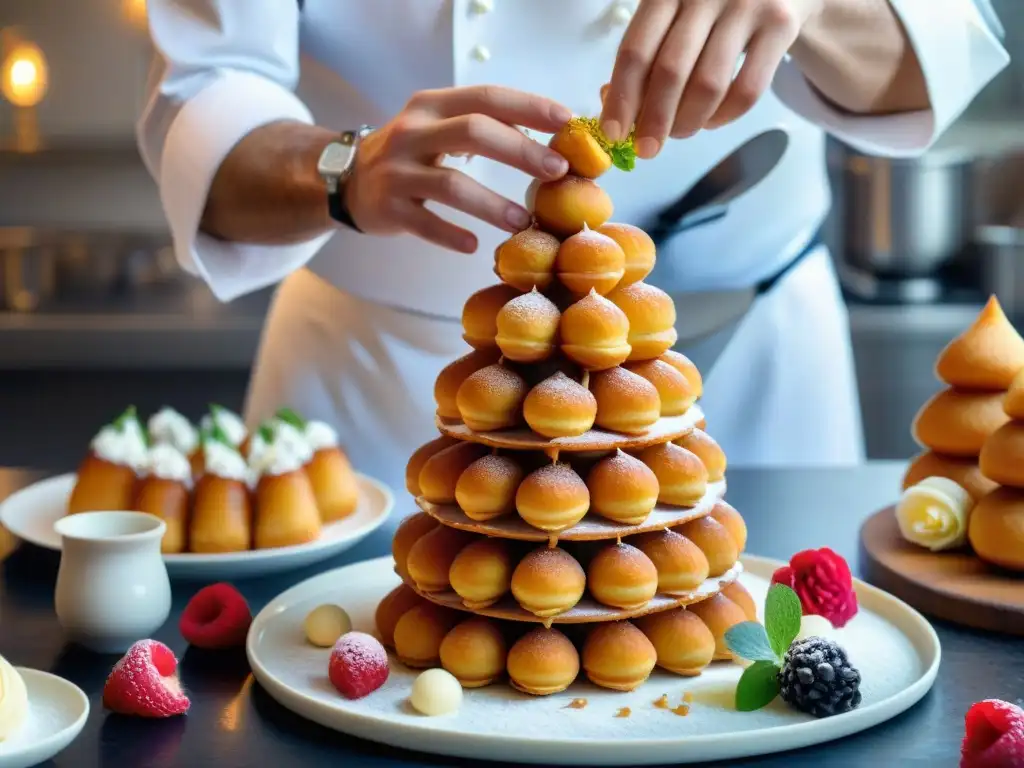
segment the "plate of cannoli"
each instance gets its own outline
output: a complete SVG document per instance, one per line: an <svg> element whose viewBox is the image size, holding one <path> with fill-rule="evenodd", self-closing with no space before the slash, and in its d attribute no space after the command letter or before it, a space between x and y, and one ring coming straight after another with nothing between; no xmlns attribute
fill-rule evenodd
<svg viewBox="0 0 1024 768"><path fill-rule="evenodd" d="M170 576L204 579L223 579L262 575L302 567L328 558L355 545L384 522L395 503L387 486L354 470L334 428L324 422L306 419L291 409L282 409L250 433L237 413L213 404L197 425L169 406L143 420L132 406L96 433L77 472L46 479L15 493L0 505L0 523L19 538L48 549L61 550L61 540L53 525L63 516L85 512L130 510L152 514L165 521L166 529L161 548Z"/></svg>

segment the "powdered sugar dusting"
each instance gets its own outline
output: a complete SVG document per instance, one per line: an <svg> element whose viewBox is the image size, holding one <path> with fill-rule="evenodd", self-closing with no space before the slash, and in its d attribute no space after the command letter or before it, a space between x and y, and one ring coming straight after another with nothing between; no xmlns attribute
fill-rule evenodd
<svg viewBox="0 0 1024 768"><path fill-rule="evenodd" d="M513 371L499 364L493 364L476 371L467 378L466 382L472 382L471 386L481 395L493 397L507 397L510 393L517 395L525 393L527 385L524 379Z"/></svg>
<svg viewBox="0 0 1024 768"><path fill-rule="evenodd" d="M568 463L553 463L542 467L531 473L523 483L534 486L535 490L561 497L565 495L576 495L587 491L585 483Z"/></svg>
<svg viewBox="0 0 1024 768"><path fill-rule="evenodd" d="M596 402L592 394L587 389L564 373L560 371L538 384L531 392L530 396L543 397L551 406L574 406L586 402L592 402L596 408Z"/></svg>
<svg viewBox="0 0 1024 768"><path fill-rule="evenodd" d="M534 289L513 299L504 305L497 316L497 326L499 331L504 328L528 326L538 326L545 329L550 325L557 325L560 315L558 308L550 299Z"/></svg>
<svg viewBox="0 0 1024 768"><path fill-rule="evenodd" d="M591 389L599 400L605 395L609 395L613 392L638 400L657 401L660 408L660 400L655 386L644 378L620 366L609 370L592 373L591 378Z"/></svg>
<svg viewBox="0 0 1024 768"><path fill-rule="evenodd" d="M574 327L578 330L587 329L587 339L594 330L599 328L606 344L621 339L615 338L617 333L624 341L629 329L629 322L624 312L612 302L592 290L589 294L568 307L563 314L563 342L572 344L575 338L585 335L572 332Z"/></svg>
<svg viewBox="0 0 1024 768"><path fill-rule="evenodd" d="M490 454L474 461L465 471L479 478L485 479L497 485L507 485L518 481L522 476L523 470L515 460L508 456Z"/></svg>
<svg viewBox="0 0 1024 768"><path fill-rule="evenodd" d="M531 253L546 256L549 264L553 262L560 243L557 237L538 228L531 227L512 236L507 242L498 248L502 249L513 245L518 248Z"/></svg>
<svg viewBox="0 0 1024 768"><path fill-rule="evenodd" d="M592 274L614 266L618 272L624 267L625 253L615 240L599 231L590 229L584 223L584 229L566 239L562 244L558 252L556 267L560 272L573 272L577 271Z"/></svg>
<svg viewBox="0 0 1024 768"><path fill-rule="evenodd" d="M560 591L577 585L581 590L585 581L585 573L577 560L561 548L549 548L545 546L534 550L527 554L520 562L513 577L513 588L516 581L516 575L523 579L527 574L532 578L551 583L545 586L557 587Z"/></svg>
<svg viewBox="0 0 1024 768"><path fill-rule="evenodd" d="M628 543L611 544L598 552L591 564L592 573L600 573L606 578L612 577L616 582L640 585L642 581L651 579L656 580L658 575L657 570L650 558L638 548Z"/></svg>
<svg viewBox="0 0 1024 768"><path fill-rule="evenodd" d="M380 641L368 633L356 631L350 631L339 638L331 652L332 663L338 662L344 664L348 669L356 671L375 669L388 664L387 653Z"/></svg>

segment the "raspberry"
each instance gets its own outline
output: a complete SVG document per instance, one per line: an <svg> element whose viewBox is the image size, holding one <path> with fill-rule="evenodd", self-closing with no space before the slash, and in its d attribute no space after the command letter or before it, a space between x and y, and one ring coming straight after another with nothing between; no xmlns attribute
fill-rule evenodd
<svg viewBox="0 0 1024 768"><path fill-rule="evenodd" d="M206 649L225 649L244 645L252 617L246 600L231 584L219 583L203 588L193 596L183 611L179 624L179 630L189 644Z"/></svg>
<svg viewBox="0 0 1024 768"><path fill-rule="evenodd" d="M362 698L383 685L389 674L389 663L387 653L379 641L370 635L360 632L349 632L342 636L337 642L331 652L328 671L331 682L340 693L350 699Z"/></svg>
<svg viewBox="0 0 1024 768"><path fill-rule="evenodd" d="M1024 764L1024 710L1011 703L995 699L979 701L972 705L965 716L965 736L962 742L960 768L1021 768Z"/></svg>
<svg viewBox="0 0 1024 768"><path fill-rule="evenodd" d="M143 640L134 644L125 655L114 666L105 684L103 692L103 705L112 711L121 714L152 718L169 717L186 713L190 706L190 701L182 690L176 674L177 659L168 647L154 640Z"/></svg>

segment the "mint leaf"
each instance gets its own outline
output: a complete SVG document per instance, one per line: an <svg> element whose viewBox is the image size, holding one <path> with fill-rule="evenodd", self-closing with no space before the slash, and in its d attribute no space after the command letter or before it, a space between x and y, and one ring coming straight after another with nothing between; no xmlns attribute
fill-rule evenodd
<svg viewBox="0 0 1024 768"><path fill-rule="evenodd" d="M237 449L231 442L224 431L215 421L211 426L204 430L200 436L201 442L204 447L211 442L218 442L233 449Z"/></svg>
<svg viewBox="0 0 1024 768"><path fill-rule="evenodd" d="M130 405L115 419L112 425L116 431L123 432L130 421L137 421L137 410L134 405Z"/></svg>
<svg viewBox="0 0 1024 768"><path fill-rule="evenodd" d="M757 661L744 671L737 685L735 696L735 706L738 711L745 712L755 711L769 704L778 694L780 688L777 675L779 668L775 662L769 661Z"/></svg>
<svg viewBox="0 0 1024 768"><path fill-rule="evenodd" d="M763 661L778 662L778 657L771 647L765 628L758 622L747 621L735 625L726 632L725 639L730 651L744 659L752 661Z"/></svg>
<svg viewBox="0 0 1024 768"><path fill-rule="evenodd" d="M298 414L294 411L288 408L282 408L275 413L277 419L292 426L301 431L304 431L306 427L306 421Z"/></svg>
<svg viewBox="0 0 1024 768"><path fill-rule="evenodd" d="M273 443L275 434L272 424L265 422L259 426L258 433L265 444L269 445Z"/></svg>
<svg viewBox="0 0 1024 768"><path fill-rule="evenodd" d="M631 171L635 168L636 154L632 145L628 144L614 145L609 150L609 154L612 160L613 165L623 171Z"/></svg>
<svg viewBox="0 0 1024 768"><path fill-rule="evenodd" d="M799 598L791 588L782 584L774 584L770 589L767 596L765 607L765 627L771 647L780 658L784 655L799 632L801 623L802 607Z"/></svg>

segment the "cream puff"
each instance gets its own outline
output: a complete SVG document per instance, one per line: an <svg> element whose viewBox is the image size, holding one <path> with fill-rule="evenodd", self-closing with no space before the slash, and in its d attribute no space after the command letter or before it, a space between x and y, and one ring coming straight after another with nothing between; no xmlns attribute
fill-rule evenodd
<svg viewBox="0 0 1024 768"><path fill-rule="evenodd" d="M505 671L508 651L502 631L495 620L482 617L474 617L459 623L446 634L439 647L439 658L442 667L455 677L463 688L477 688L485 686L502 676Z"/></svg>
<svg viewBox="0 0 1024 768"><path fill-rule="evenodd" d="M704 623L714 636L715 644L714 659L731 660L733 656L725 640L725 634L735 625L748 620L743 608L719 593L705 600L688 606L687 610L693 613Z"/></svg>
<svg viewBox="0 0 1024 768"><path fill-rule="evenodd" d="M457 390L456 402L462 421L471 429L477 431L493 431L516 426L522 422L522 407L529 388L522 376L503 365L495 364L486 367L470 375Z"/></svg>
<svg viewBox="0 0 1024 768"><path fill-rule="evenodd" d="M642 434L660 418L661 404L656 387L643 378L621 367L616 367L607 370L596 372L591 375L589 387L597 402L596 424L604 429L625 434Z"/></svg>
<svg viewBox="0 0 1024 768"><path fill-rule="evenodd" d="M646 520L657 504L659 493L659 483L655 474L644 462L618 449L613 453L597 461L586 475L586 484L590 494L590 509L597 514L612 521L628 525L637 525Z"/></svg>
<svg viewBox="0 0 1024 768"><path fill-rule="evenodd" d="M188 537L191 490L193 481L191 465L186 455L169 443L158 443L149 450L147 464L137 485L135 500L132 508L137 511L154 515L165 522L166 530L161 542L161 553L166 554L182 553L188 551Z"/></svg>
<svg viewBox="0 0 1024 768"><path fill-rule="evenodd" d="M586 574L577 560L561 548L543 546L529 552L515 567L511 580L511 593L523 609L539 617L551 617L569 610L579 602L586 587Z"/></svg>
<svg viewBox="0 0 1024 768"><path fill-rule="evenodd" d="M523 292L530 291L535 288L543 291L554 280L554 265L560 245L559 238L533 226L512 236L497 247L495 254L495 272L505 283Z"/></svg>
<svg viewBox="0 0 1024 768"><path fill-rule="evenodd" d="M979 458L979 469L986 478L1003 486L1018 488L1024 488L1024 422L1010 421L994 432L985 442Z"/></svg>
<svg viewBox="0 0 1024 768"><path fill-rule="evenodd" d="M533 387L523 402L523 415L527 423L533 431L547 438L556 438L582 435L592 428L597 414L597 401L593 394L585 387L559 371Z"/></svg>
<svg viewBox="0 0 1024 768"><path fill-rule="evenodd" d="M686 449L672 443L665 443L648 447L640 453L639 457L656 475L659 485L659 501L666 504L687 507L692 507L698 504L707 491L708 471L697 455Z"/></svg>
<svg viewBox="0 0 1024 768"><path fill-rule="evenodd" d="M643 552L655 566L657 573L657 591L671 595L685 595L699 588L709 576L710 567L707 558L698 546L691 540L671 529L667 529L631 537L627 541Z"/></svg>
<svg viewBox="0 0 1024 768"><path fill-rule="evenodd" d="M549 695L563 691L573 683L579 673L580 661L576 648L564 634L553 628L538 627L522 636L509 650L506 667L512 686L522 692L533 695Z"/></svg>
<svg viewBox="0 0 1024 768"><path fill-rule="evenodd" d="M647 604L657 592L659 580L658 571L651 559L638 548L626 543L606 545L600 548L591 560L586 571L586 584L591 595L602 604L625 610L634 610Z"/></svg>
<svg viewBox="0 0 1024 768"><path fill-rule="evenodd" d="M459 442L430 456L424 463L420 471L418 482L421 498L434 504L452 504L456 502L456 491L458 480L464 471L474 462L488 453L488 449L482 445L466 442Z"/></svg>
<svg viewBox="0 0 1024 768"><path fill-rule="evenodd" d="M452 565L460 552L475 539L472 533L440 525L426 533L413 543L406 559L406 569L416 588L421 593L433 593L447 591L450 586L449 576Z"/></svg>
<svg viewBox="0 0 1024 768"><path fill-rule="evenodd" d="M1007 318L994 294L970 327L947 345L939 355L935 368L936 375L949 386L959 389L973 390L1004 391L1008 389L1013 379L1024 367L1024 340Z"/></svg>
<svg viewBox="0 0 1024 768"><path fill-rule="evenodd" d="M608 369L620 364L628 358L631 348L628 342L629 324L627 317L615 304L593 290L568 307L561 316L560 330L561 348L566 356L587 370L595 371Z"/></svg>
<svg viewBox="0 0 1024 768"><path fill-rule="evenodd" d="M583 230L585 226L594 229L600 226L610 219L614 211L613 203L606 191L589 179L571 175L567 175L555 181L532 184L527 198L539 227L561 238L567 238Z"/></svg>
<svg viewBox="0 0 1024 768"><path fill-rule="evenodd" d="M540 292L535 289L511 300L502 307L496 318L496 342L504 357L510 360L525 363L535 363L546 359L551 356L557 345L561 314L557 306Z"/></svg>
<svg viewBox="0 0 1024 768"><path fill-rule="evenodd" d="M607 296L625 313L629 321L630 329L628 340L632 348L628 361L642 361L656 358L662 355L676 343L678 337L675 328L676 312L674 303L667 293L642 281L628 285L618 287Z"/></svg>
<svg viewBox="0 0 1024 768"><path fill-rule="evenodd" d="M705 516L688 522L674 528L674 530L694 543L704 553L709 565L709 577L718 577L730 570L739 558L739 548L731 532L713 517Z"/></svg>
<svg viewBox="0 0 1024 768"><path fill-rule="evenodd" d="M1014 488L999 488L981 499L974 508L969 519L968 538L976 555L983 560L1000 567L1016 571L1024 571L1024 492Z"/></svg>
<svg viewBox="0 0 1024 768"><path fill-rule="evenodd" d="M570 528L585 516L590 506L590 497L588 487L570 465L563 463L555 463L543 466L527 475L518 488L516 494L516 509L521 518L530 525L541 530L556 532Z"/></svg>
<svg viewBox="0 0 1024 768"><path fill-rule="evenodd" d="M466 607L471 610L480 610L493 604L510 590L513 566L509 544L504 540L492 538L485 538L473 541L460 550L451 563L448 579L451 587L459 596Z"/></svg>
<svg viewBox="0 0 1024 768"><path fill-rule="evenodd" d="M135 496L138 477L146 468L149 458L148 445L134 407L130 407L114 421L101 429L92 439L88 453L78 468L75 484L68 501L67 514L96 511L131 511Z"/></svg>
<svg viewBox="0 0 1024 768"><path fill-rule="evenodd" d="M683 415L697 399L685 377L675 368L659 359L653 359L640 362L630 363L625 367L632 372L642 377L654 385L658 393L661 407L660 415L666 417Z"/></svg>
<svg viewBox="0 0 1024 768"><path fill-rule="evenodd" d="M396 587L381 600L375 612L375 624L382 644L389 648L394 648L394 633L398 622L405 613L419 605L426 604L426 600L420 596L410 587L403 583Z"/></svg>
<svg viewBox="0 0 1024 768"><path fill-rule="evenodd" d="M408 610L399 618L393 633L395 652L401 662L411 668L430 668L438 666L440 662L440 648L444 638L463 616L460 612L424 601Z"/></svg>
<svg viewBox="0 0 1024 768"><path fill-rule="evenodd" d="M725 585L721 589L721 594L740 607L743 611L748 621L757 621L757 607L753 597L745 587L738 580Z"/></svg>
<svg viewBox="0 0 1024 768"><path fill-rule="evenodd" d="M1006 413L1011 419L1024 421L1024 369L1013 378L1004 398L1003 406Z"/></svg>
<svg viewBox="0 0 1024 768"><path fill-rule="evenodd" d="M724 452L715 440L703 430L695 428L686 435L674 441L676 445L688 450L697 456L707 469L709 483L723 481L727 465L727 461Z"/></svg>
<svg viewBox="0 0 1024 768"><path fill-rule="evenodd" d="M641 281L652 271L656 261L656 247L652 238L644 231L638 227L629 224L608 222L598 227L597 231L615 240L623 250L625 257L625 266L624 273L619 282L619 286L625 286Z"/></svg>
<svg viewBox="0 0 1024 768"><path fill-rule="evenodd" d="M500 283L483 289L471 295L464 305L462 313L463 339L476 350L494 349L497 347L497 315L503 307L522 292L510 285Z"/></svg>
<svg viewBox="0 0 1024 768"><path fill-rule="evenodd" d="M599 141L588 118L573 118L554 134L548 144L549 147L560 154L567 160L570 174L595 180L612 167L612 158Z"/></svg>
<svg viewBox="0 0 1024 768"><path fill-rule="evenodd" d="M488 349L476 350L454 361L443 368L435 381L434 394L438 415L446 419L461 419L462 417L457 401L458 393L463 383L471 376L479 371L497 363L500 358L500 351L496 346Z"/></svg>
<svg viewBox="0 0 1024 768"><path fill-rule="evenodd" d="M681 353L672 350L668 350L658 357L658 359L667 363L683 374L690 386L691 390L698 399L703 395L703 383L701 373L693 362L687 357ZM704 429L704 426L698 425L699 429Z"/></svg>
<svg viewBox="0 0 1024 768"><path fill-rule="evenodd" d="M747 538L747 528L744 520L738 511L724 500L718 500L708 516L723 526L730 534L739 554L744 551Z"/></svg>
<svg viewBox="0 0 1024 768"><path fill-rule="evenodd" d="M716 648L716 637L705 623L694 613L683 608L678 608L648 615L633 621L651 642L657 654L657 665L666 671L685 676L697 676L709 665L715 656Z"/></svg>
<svg viewBox="0 0 1024 768"><path fill-rule="evenodd" d="M986 439L1009 420L1003 408L1003 392L970 392L951 389L945 389L933 396L918 412L912 426L913 437L919 444L936 452L951 456L968 457L978 457Z"/></svg>
<svg viewBox="0 0 1024 768"><path fill-rule="evenodd" d="M647 680L657 661L657 650L641 630L627 620L596 624L588 634L583 646L582 665L586 675L591 682L604 688L621 691L633 691Z"/></svg>
<svg viewBox="0 0 1024 768"><path fill-rule="evenodd" d="M409 553L416 542L441 525L436 520L424 512L419 512L408 516L399 524L392 538L392 553L397 573L405 580L410 579L407 566Z"/></svg>
<svg viewBox="0 0 1024 768"><path fill-rule="evenodd" d="M306 467L322 521L328 523L346 518L355 512L359 502L359 489L357 477L347 456L340 446L337 432L325 422L312 420L305 423L304 435L313 454Z"/></svg>
<svg viewBox="0 0 1024 768"><path fill-rule="evenodd" d="M254 548L264 549L294 546L315 541L320 535L322 523L315 493L305 466L310 457L302 442L289 442L279 436L289 432L279 428L276 438L266 451L258 454L252 469L258 478L256 482L254 526Z"/></svg>
<svg viewBox="0 0 1024 768"><path fill-rule="evenodd" d="M912 459L903 478L901 490L905 490L917 484L926 478L935 476L949 479L957 483L967 491L975 501L994 490L999 485L983 475L976 458L950 457L930 451L925 451Z"/></svg>
<svg viewBox="0 0 1024 768"><path fill-rule="evenodd" d="M419 447L411 456L406 464L405 483L406 489L412 496L417 497L421 495L421 490L419 486L419 476L426 461L439 452L460 442L456 439L448 436L442 435Z"/></svg>
<svg viewBox="0 0 1024 768"><path fill-rule="evenodd" d="M246 551L252 547L253 511L251 497L252 473L241 454L234 448L212 437L205 437L203 441L203 462L206 470L196 483L189 533L190 551L198 553L217 553Z"/></svg>
<svg viewBox="0 0 1024 768"><path fill-rule="evenodd" d="M525 475L522 464L509 455L489 454L478 459L469 465L458 478L455 489L455 499L461 510L472 520L482 522L511 513L515 510L515 500L516 492Z"/></svg>
<svg viewBox="0 0 1024 768"><path fill-rule="evenodd" d="M607 294L618 284L624 274L625 262L625 253L616 241L584 224L583 229L567 238L560 246L555 265L556 272L561 283L575 296L582 297L593 291L601 295Z"/></svg>

